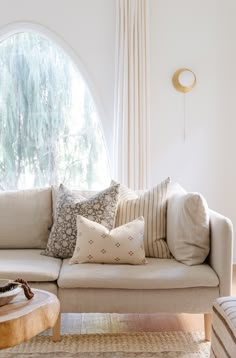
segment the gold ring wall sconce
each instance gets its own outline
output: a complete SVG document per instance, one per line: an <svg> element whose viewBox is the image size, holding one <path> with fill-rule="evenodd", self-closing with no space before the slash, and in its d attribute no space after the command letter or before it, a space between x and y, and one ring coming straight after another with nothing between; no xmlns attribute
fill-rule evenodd
<svg viewBox="0 0 236 358"><path fill-rule="evenodd" d="M186 93L192 90L196 84L196 76L193 71L187 68L181 68L175 72L172 78L172 82L174 87L177 91L181 92L184 94L183 99L183 137L184 141L186 140L187 126L187 111L186 106L187 108L186 97Z"/></svg>
<svg viewBox="0 0 236 358"><path fill-rule="evenodd" d="M181 68L175 72L172 79L173 85L175 88L177 90L184 93L188 92L192 90L196 84L196 77L194 73L194 72L187 68Z"/></svg>

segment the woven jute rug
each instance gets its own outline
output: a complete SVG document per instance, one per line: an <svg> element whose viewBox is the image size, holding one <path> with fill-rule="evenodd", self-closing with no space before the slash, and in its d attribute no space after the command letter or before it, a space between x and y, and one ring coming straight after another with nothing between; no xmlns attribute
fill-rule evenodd
<svg viewBox="0 0 236 358"><path fill-rule="evenodd" d="M56 343L52 342L51 336L51 332L47 331L33 338L29 341L21 344L12 348L0 351L0 358L60 358L64 357L68 358L72 358L76 357L81 358L154 358L158 357L169 358L209 358L210 344L204 341L204 337L203 332L151 332L99 333L86 334L86 333L78 334L78 330L79 322L76 321L76 315L71 315L69 320L62 316L62 340Z"/></svg>

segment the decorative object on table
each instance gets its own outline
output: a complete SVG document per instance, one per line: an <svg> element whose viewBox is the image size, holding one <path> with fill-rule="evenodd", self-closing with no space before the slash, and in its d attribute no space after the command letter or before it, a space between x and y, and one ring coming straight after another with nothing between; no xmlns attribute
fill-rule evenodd
<svg viewBox="0 0 236 358"><path fill-rule="evenodd" d="M11 282L12 281L6 280L0 280L0 306L6 305L7 304L11 302L21 291L22 290L19 284Z"/></svg>
<svg viewBox="0 0 236 358"><path fill-rule="evenodd" d="M24 293L27 299L29 300L33 298L34 294L31 289L27 281L20 278L18 278L14 281L16 282L20 284L21 284L21 286L24 291Z"/></svg>
<svg viewBox="0 0 236 358"><path fill-rule="evenodd" d="M23 289L25 296L28 300L31 299L34 295L27 282L28 281L18 278L16 280L2 279L0 279L0 306L6 305L7 304L11 302L21 291Z"/></svg>
<svg viewBox="0 0 236 358"><path fill-rule="evenodd" d="M174 74L172 78L172 82L175 89L180 92L184 94L183 98L184 102L183 104L184 110L184 131L183 136L185 142L186 136L186 93L189 92L195 87L196 83L196 76L194 72L187 68L182 68L177 70Z"/></svg>

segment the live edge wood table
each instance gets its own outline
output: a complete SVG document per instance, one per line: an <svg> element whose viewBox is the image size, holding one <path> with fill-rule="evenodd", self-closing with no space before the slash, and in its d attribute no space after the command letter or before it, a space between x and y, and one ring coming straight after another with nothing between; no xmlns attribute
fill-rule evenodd
<svg viewBox="0 0 236 358"><path fill-rule="evenodd" d="M58 341L60 338L60 304L58 298L53 294L43 290L33 289L34 297L28 301L23 292L17 295L15 299L9 304L0 307L0 349L8 348L16 345L28 340L39 333L49 328L53 328L52 337L53 341Z"/></svg>

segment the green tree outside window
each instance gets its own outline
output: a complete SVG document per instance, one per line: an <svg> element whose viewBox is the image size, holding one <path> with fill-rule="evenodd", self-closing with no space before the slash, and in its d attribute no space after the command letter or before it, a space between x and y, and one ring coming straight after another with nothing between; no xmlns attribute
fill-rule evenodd
<svg viewBox="0 0 236 358"><path fill-rule="evenodd" d="M108 184L110 178L108 160L101 127L95 107L91 96L84 81L65 52L48 39L36 33L22 32L9 37L0 43L0 190L6 190L57 185L62 182L69 186L84 189L99 189Z"/></svg>

